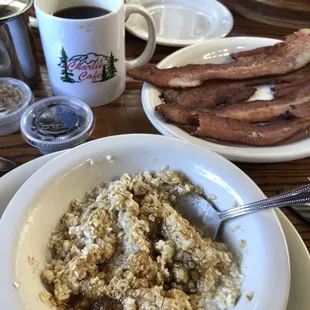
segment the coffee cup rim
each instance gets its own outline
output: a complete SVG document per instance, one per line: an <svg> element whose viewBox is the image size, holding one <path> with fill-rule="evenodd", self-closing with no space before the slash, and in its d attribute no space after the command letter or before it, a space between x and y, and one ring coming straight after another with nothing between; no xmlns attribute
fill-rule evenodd
<svg viewBox="0 0 310 310"><path fill-rule="evenodd" d="M109 12L109 13L102 16L90 18L78 19L74 19L66 18L55 16L49 13L48 13L39 7L37 3L37 0L31 0L29 1L34 1L34 6L35 10L40 12L40 13L45 15L56 20L65 22L76 23L86 22L97 21L99 20L108 18L116 14L124 7L124 4L121 0L120 2L120 6L115 10Z"/></svg>

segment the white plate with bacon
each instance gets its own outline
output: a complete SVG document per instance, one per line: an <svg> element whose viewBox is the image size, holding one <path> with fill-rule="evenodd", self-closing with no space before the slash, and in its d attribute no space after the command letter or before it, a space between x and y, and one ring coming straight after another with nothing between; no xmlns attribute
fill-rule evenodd
<svg viewBox="0 0 310 310"><path fill-rule="evenodd" d="M136 79L145 81L142 92L142 103L147 116L156 129L164 135L186 140L216 152L233 161L246 162L282 162L304 158L310 156L310 138L307 133L309 126L310 104L310 83L306 83L310 68L310 38L308 30L303 30L289 36L284 43L279 44L280 40L252 37L238 37L217 39L184 48L167 57L156 66L149 65L128 71L128 75ZM196 125L197 116L203 116ZM229 64L235 59L236 64ZM274 47L256 49L269 46ZM266 73L263 77L262 72Z"/></svg>

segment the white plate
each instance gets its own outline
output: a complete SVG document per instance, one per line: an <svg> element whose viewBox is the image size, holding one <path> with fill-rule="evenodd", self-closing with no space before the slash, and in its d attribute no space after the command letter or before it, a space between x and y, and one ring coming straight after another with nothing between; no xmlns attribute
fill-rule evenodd
<svg viewBox="0 0 310 310"><path fill-rule="evenodd" d="M157 43L161 45L172 46L185 46L195 44L210 39L225 37L231 30L233 26L233 18L229 10L223 5L217 1L213 0L145 0L142 4L151 14L155 21L157 32ZM145 20L140 14L132 14L126 22L126 29L134 35L142 39L147 40L148 36L147 27Z"/></svg>
<svg viewBox="0 0 310 310"><path fill-rule="evenodd" d="M192 136L176 126L171 124L167 124L159 114L154 111L155 107L163 102L159 99L160 90L148 83L144 83L142 94L142 102L145 113L156 129L164 135L177 138L188 141L218 153L230 160L244 162L265 162L265 163L289 161L308 157L310 154L310 139L309 137L284 143L280 145L269 147L256 147L228 144L204 140ZM185 65L192 63L200 64L205 63L221 63L227 60L232 52L242 51L252 49L263 46L273 45L279 41L274 39L250 37L233 37L227 38L217 39L184 48L170 55L158 64L158 68L166 68Z"/></svg>
<svg viewBox="0 0 310 310"><path fill-rule="evenodd" d="M84 193L105 181L115 179L125 172L132 174L148 170L158 170L168 163L172 169L182 171L208 194L217 196L216 205L222 210L231 207L232 202L236 201L241 204L263 198L263 194L253 181L246 176L242 171L228 161L214 153L202 148L177 139L173 139L156 135L123 135L94 140L70 150L51 161L33 174L19 190L10 202L0 221L0 244L5 244L5 247L0 247L2 266L0 281L0 300L5 309L18 310L49 309L48 305L42 304L37 295L44 289L40 280L38 269L34 270L27 260L29 255L33 256L42 267L46 261L46 245L55 226L73 198L82 197ZM229 221L224 227L224 239L235 252L241 252L242 256L241 264L244 280L242 288L243 294L234 310L284 310L289 296L290 278L289 256L284 233L274 211L268 210ZM255 291L254 297L250 303L246 301L245 294ZM11 285L15 281L21 281L21 286L18 291ZM248 245L241 250L239 244L243 238ZM241 225L241 229L233 230L236 225ZM112 160L107 159L108 154L112 156Z"/></svg>
<svg viewBox="0 0 310 310"><path fill-rule="evenodd" d="M0 220L4 211L12 198L19 189L25 182L29 178L33 175L33 173L40 169L41 167L52 159L63 153L63 151L62 151L39 157L16 168L2 177L0 179Z"/></svg>
<svg viewBox="0 0 310 310"><path fill-rule="evenodd" d="M308 288L310 281L310 259L308 251L301 238L292 224L280 210L275 210L280 221L284 231L288 245L291 265L291 285L288 303L287 310L308 310L310 302L310 295L307 288ZM9 202L18 190L31 175L45 164L60 154L61 153L55 153L44 156L42 156L23 165L17 168L0 179L0 219Z"/></svg>
<svg viewBox="0 0 310 310"><path fill-rule="evenodd" d="M308 290L310 283L310 258L308 250L305 245L300 236L293 225L281 211L277 210L276 212L279 219L283 228L288 245L290 258L291 268L291 283L289 299L287 306L287 310L308 310L310 306L310 295Z"/></svg>

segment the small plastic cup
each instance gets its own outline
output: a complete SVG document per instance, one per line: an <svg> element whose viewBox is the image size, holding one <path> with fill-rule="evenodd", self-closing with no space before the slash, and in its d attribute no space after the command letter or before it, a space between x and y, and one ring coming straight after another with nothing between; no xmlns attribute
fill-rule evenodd
<svg viewBox="0 0 310 310"><path fill-rule="evenodd" d="M33 104L34 100L33 94L27 84L22 81L12 78L0 78L0 136L8 135L15 132L19 130L20 126L20 120L23 113L27 108Z"/></svg>
<svg viewBox="0 0 310 310"><path fill-rule="evenodd" d="M20 126L22 134L26 142L39 149L42 154L47 154L71 148L85 142L92 132L95 126L95 120L92 112L89 106L81 100L72 97L56 96L38 101L26 110L22 116Z"/></svg>

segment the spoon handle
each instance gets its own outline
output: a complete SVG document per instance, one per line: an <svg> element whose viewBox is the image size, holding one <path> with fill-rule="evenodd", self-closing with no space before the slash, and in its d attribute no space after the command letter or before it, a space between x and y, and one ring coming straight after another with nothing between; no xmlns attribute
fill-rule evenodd
<svg viewBox="0 0 310 310"><path fill-rule="evenodd" d="M275 196L257 201L255 202L244 205L243 206L243 207L250 206L254 206L263 205L267 202L269 202L267 203L279 201L281 199L290 197L305 192L309 192L310 194L310 184L308 184L299 188L284 192Z"/></svg>
<svg viewBox="0 0 310 310"><path fill-rule="evenodd" d="M225 221L229 219L237 217L242 215L249 214L267 209L274 208L293 206L301 206L306 204L310 202L310 191L297 190L295 191L291 191L280 195L273 197L261 200L257 202L250 204L230 209L227 210L219 214L221 221Z"/></svg>

